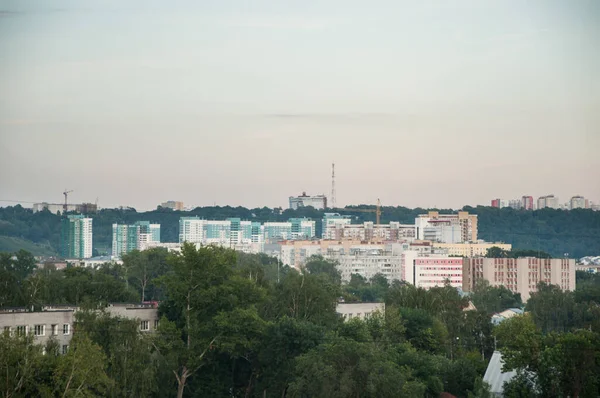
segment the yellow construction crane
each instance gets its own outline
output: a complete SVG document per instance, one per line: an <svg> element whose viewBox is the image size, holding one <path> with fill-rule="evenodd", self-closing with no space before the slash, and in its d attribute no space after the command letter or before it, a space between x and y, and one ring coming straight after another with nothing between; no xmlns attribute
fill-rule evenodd
<svg viewBox="0 0 600 398"><path fill-rule="evenodd" d="M376 225L380 225L380 218L382 213L380 199L377 199L376 209L357 209L351 208L335 209L341 212L358 212L371 213L375 213L376 215Z"/></svg>

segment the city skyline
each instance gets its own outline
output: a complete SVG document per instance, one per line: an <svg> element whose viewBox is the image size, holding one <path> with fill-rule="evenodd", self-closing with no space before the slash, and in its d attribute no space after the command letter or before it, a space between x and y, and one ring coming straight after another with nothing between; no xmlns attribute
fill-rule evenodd
<svg viewBox="0 0 600 398"><path fill-rule="evenodd" d="M303 193L330 195L332 161L336 162L336 204L374 204L379 197L383 205L450 208L488 203L494 197L540 196L552 193L564 200L578 193L597 202L600 198L600 161L598 157L600 114L600 31L598 2L518 1L460 2L387 2L379 7L368 7L362 2L304 2L301 6L261 0L249 6L232 7L225 4L98 1L78 2L6 1L0 8L0 177L3 200L62 202L63 188L75 190L68 198L75 203L99 201L101 207L131 206L141 210L152 209L165 200L179 200L194 206L223 205L286 207L288 197Z"/></svg>

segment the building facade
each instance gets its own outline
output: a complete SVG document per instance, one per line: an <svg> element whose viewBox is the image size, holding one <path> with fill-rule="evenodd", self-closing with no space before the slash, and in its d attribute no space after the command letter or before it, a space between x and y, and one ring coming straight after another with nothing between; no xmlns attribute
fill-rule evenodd
<svg viewBox="0 0 600 398"><path fill-rule="evenodd" d="M570 205L570 209L587 208L588 204L585 198L582 196L577 195L572 197L569 204Z"/></svg>
<svg viewBox="0 0 600 398"><path fill-rule="evenodd" d="M456 243L477 242L477 228L477 215L472 215L467 212L460 211L456 214L440 214L436 211L431 211L426 215L420 215L415 219L416 239L421 240L428 240L436 242L449 243Z"/></svg>
<svg viewBox="0 0 600 398"><path fill-rule="evenodd" d="M309 196L304 192L299 196L293 196L289 197L289 208L295 210L299 209L298 208L311 206L316 209L323 209L327 208L327 198L323 195Z"/></svg>
<svg viewBox="0 0 600 398"><path fill-rule="evenodd" d="M521 200L522 204L522 208L526 210L533 210L534 208L534 201L532 196L522 196Z"/></svg>
<svg viewBox="0 0 600 398"><path fill-rule="evenodd" d="M532 293L537 291L537 283L542 282L557 285L563 290L570 291L575 290L575 260L563 258L559 259L546 259L530 257L523 258L475 258L465 259L463 266L463 272L465 276L462 287L464 291L472 291L478 280L486 279L493 286L504 286L515 293L520 293L522 300L527 301Z"/></svg>
<svg viewBox="0 0 600 398"><path fill-rule="evenodd" d="M61 220L61 228L60 255L64 258L77 259L88 258L92 257L92 239L93 235L92 228L92 218L87 218L82 215L69 215Z"/></svg>
<svg viewBox="0 0 600 398"><path fill-rule="evenodd" d="M113 258L119 258L124 254L128 253L134 250L146 250L151 244L160 242L160 224L152 224L147 221L139 221L131 225L119 224L112 224L112 254Z"/></svg>
<svg viewBox="0 0 600 398"><path fill-rule="evenodd" d="M75 331L74 326L76 320L75 315L78 310L77 306L44 306L41 311L30 312L25 308L0 309L0 332L5 332L11 334L33 334L35 343L43 345L52 339L56 341L62 354L66 354ZM110 304L105 310L112 316L138 320L140 332L151 332L157 330L159 317L158 310L154 304Z"/></svg>
<svg viewBox="0 0 600 398"><path fill-rule="evenodd" d="M433 242L432 244L434 248L447 250L447 254L451 256L470 257L483 257L487 254L487 250L493 247L498 247L504 250L508 251L512 250L512 245L504 243L475 242L473 243L445 243Z"/></svg>
<svg viewBox="0 0 600 398"><path fill-rule="evenodd" d="M414 251L406 251L403 256L402 266L404 271L403 280L407 281L415 286L427 289L438 286L440 287L448 283L453 287L458 288L462 287L463 283L463 258L434 255L422 256L424 255Z"/></svg>
<svg viewBox="0 0 600 398"><path fill-rule="evenodd" d="M54 214L61 213L61 215L64 211L64 204L56 203L50 203L42 202L42 203L34 203L32 209L34 213L46 210ZM97 213L97 204L89 203L82 203L80 204L67 204L66 212L91 213Z"/></svg>
<svg viewBox="0 0 600 398"><path fill-rule="evenodd" d="M180 201L167 201L160 204L160 206L164 208L168 208L177 211L183 211L184 209L184 203Z"/></svg>
<svg viewBox="0 0 600 398"><path fill-rule="evenodd" d="M338 303L336 306L336 313L340 315L344 320L351 320L349 319L357 318L362 320L367 319L374 314L378 312L383 316L385 312L385 303L381 302L382 303Z"/></svg>
<svg viewBox="0 0 600 398"><path fill-rule="evenodd" d="M324 239L343 240L357 240L369 242L374 242L406 240L411 240L415 238L415 227L411 224L401 224L398 222L391 222L388 224L376 224L372 222L365 222L362 224L351 224L349 218L328 218L326 214L323 222L324 234L323 232Z"/></svg>
<svg viewBox="0 0 600 398"><path fill-rule="evenodd" d="M307 218L293 218L285 222L265 222L262 226L262 232L264 236L264 242L269 243L274 243L281 240L298 240L311 239L316 236L316 222Z"/></svg>
<svg viewBox="0 0 600 398"><path fill-rule="evenodd" d="M560 208L559 199L553 195L548 195L546 196L542 196L538 198L537 203L537 209L542 209L547 208L558 209Z"/></svg>

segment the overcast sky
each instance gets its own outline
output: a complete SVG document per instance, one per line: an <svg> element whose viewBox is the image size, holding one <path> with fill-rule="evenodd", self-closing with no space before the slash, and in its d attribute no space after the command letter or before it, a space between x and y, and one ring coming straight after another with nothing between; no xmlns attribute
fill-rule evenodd
<svg viewBox="0 0 600 398"><path fill-rule="evenodd" d="M0 200L61 202L64 188L72 189L72 202L94 202L98 196L100 207L127 205L147 210L166 200L181 200L187 205L287 206L287 197L305 191L310 194L331 193L331 161L336 163L337 205L374 203L379 197L384 205L460 207L466 204L489 204L490 199L554 193L564 202L577 193L600 203L600 0L374 1L355 0L251 1L100 1L0 0Z"/></svg>

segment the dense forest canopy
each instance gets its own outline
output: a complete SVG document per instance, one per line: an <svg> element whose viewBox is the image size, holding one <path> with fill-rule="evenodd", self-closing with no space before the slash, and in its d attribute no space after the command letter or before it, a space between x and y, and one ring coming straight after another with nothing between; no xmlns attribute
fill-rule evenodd
<svg viewBox="0 0 600 398"><path fill-rule="evenodd" d="M600 213L588 209L564 210L545 209L534 211L516 210L508 208L502 209L481 206L477 207L466 207L462 210L478 215L478 224L479 238L487 241L512 243L515 249L528 249L545 252L560 258L566 253L575 258L600 254ZM320 235L322 218L325 211L309 207L296 210L264 207L252 209L241 207L199 207L190 211L176 211L161 208L147 212L138 212L133 209L104 209L93 215L94 246L100 254L110 253L113 223L129 223L145 220L161 224L161 240L165 242L178 242L179 218L185 216L196 216L206 219L220 220L231 217L262 222L271 221L283 221L295 217L309 217L316 221L317 235ZM39 244L45 244L57 250L60 233L60 217L46 211L35 213L20 206L0 208L0 238L6 237L23 239ZM429 209L386 206L382 208L382 223L397 221L408 224L413 223L416 216L426 213ZM375 221L375 214L348 210L343 213L354 216L356 222ZM0 250L14 250L14 247L2 247L3 241L0 239ZM444 209L440 212L451 213L451 209ZM356 208L365 208L373 206L360 205Z"/></svg>
<svg viewBox="0 0 600 398"><path fill-rule="evenodd" d="M491 322L491 313L521 305L520 297L502 288L479 284L471 299L479 308L465 312L469 299L448 285L425 290L402 282L389 283L379 274L368 280L355 275L344 285L333 263L314 256L303 270L289 269L266 255L237 253L227 248L185 246L182 254L171 254L161 248L127 254L122 265L106 264L96 268L36 268L34 256L24 251L0 254L0 307L21 306L38 309L45 303L80 305L68 354L59 356L57 343L51 340L45 348L34 344L33 335L0 334L0 391L9 391L9 396L257 397L440 397L443 391L460 398L492 398L487 385L481 381L495 346L503 353L508 367L517 371L519 375L505 387L508 397L596 397L600 392L600 312L600 275L577 272L577 292L562 292L555 286L541 284L526 305L527 315L514 317L495 327ZM158 299L161 318L157 332L142 333L136 320L113 317L101 310L108 302L132 302ZM336 304L342 296L348 301L385 301L385 311L363 320L355 318L345 321L336 314Z"/></svg>

